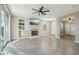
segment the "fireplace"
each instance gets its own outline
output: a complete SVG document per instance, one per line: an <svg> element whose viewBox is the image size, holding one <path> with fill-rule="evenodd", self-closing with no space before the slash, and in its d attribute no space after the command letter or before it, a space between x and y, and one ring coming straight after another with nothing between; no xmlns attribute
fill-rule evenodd
<svg viewBox="0 0 79 59"><path fill-rule="evenodd" d="M38 36L38 31L34 30L36 31L31 31L31 35L34 36Z"/></svg>

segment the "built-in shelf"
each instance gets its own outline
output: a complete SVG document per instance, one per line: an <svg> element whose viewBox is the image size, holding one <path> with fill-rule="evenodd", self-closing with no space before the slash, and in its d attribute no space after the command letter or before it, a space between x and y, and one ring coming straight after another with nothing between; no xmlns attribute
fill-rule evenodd
<svg viewBox="0 0 79 59"><path fill-rule="evenodd" d="M24 32L25 28L24 20L19 19L19 25L18 23L19 27L19 37L22 37Z"/></svg>

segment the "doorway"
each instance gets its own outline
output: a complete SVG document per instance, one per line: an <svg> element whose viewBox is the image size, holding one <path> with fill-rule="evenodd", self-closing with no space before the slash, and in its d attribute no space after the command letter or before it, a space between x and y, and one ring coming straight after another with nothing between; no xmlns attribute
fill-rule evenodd
<svg viewBox="0 0 79 59"><path fill-rule="evenodd" d="M48 36L47 37L51 35L51 21L47 21L41 20L40 23L40 36L44 37Z"/></svg>
<svg viewBox="0 0 79 59"><path fill-rule="evenodd" d="M61 33L61 38L68 39L73 39L74 41L75 37L75 24L73 20L71 21L69 21L69 18L64 21L61 21L61 28L60 35Z"/></svg>

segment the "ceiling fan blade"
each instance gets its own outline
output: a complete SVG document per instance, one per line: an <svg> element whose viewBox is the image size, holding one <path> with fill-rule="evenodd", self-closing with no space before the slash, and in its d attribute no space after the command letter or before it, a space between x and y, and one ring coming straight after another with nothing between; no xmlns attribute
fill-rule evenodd
<svg viewBox="0 0 79 59"><path fill-rule="evenodd" d="M40 12L44 15L47 15L43 12Z"/></svg>
<svg viewBox="0 0 79 59"><path fill-rule="evenodd" d="M38 11L38 10L32 8L32 10L39 12Z"/></svg>
<svg viewBox="0 0 79 59"><path fill-rule="evenodd" d="M42 11L44 7L42 6L39 11L40 13Z"/></svg>
<svg viewBox="0 0 79 59"><path fill-rule="evenodd" d="M47 11L41 11L44 12L50 12L50 10L45 10Z"/></svg>
<svg viewBox="0 0 79 59"><path fill-rule="evenodd" d="M31 14L35 14L39 12L34 12Z"/></svg>

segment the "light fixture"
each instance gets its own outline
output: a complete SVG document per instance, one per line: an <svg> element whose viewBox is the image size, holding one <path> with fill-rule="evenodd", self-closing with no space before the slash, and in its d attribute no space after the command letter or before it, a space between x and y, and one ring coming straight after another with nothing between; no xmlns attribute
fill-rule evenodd
<svg viewBox="0 0 79 59"><path fill-rule="evenodd" d="M71 22L73 20L70 18L69 17L68 22Z"/></svg>

